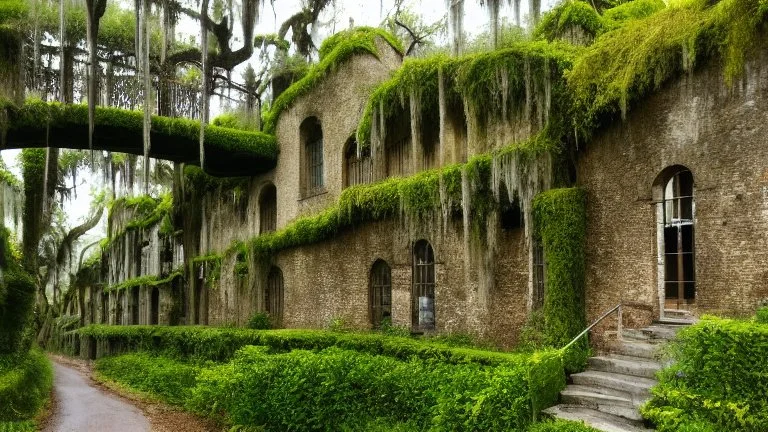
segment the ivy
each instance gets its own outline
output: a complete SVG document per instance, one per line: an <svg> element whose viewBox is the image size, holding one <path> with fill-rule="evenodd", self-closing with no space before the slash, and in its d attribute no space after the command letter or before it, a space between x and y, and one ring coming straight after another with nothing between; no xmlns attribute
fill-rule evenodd
<svg viewBox="0 0 768 432"><path fill-rule="evenodd" d="M182 269L176 269L165 277L157 275L147 275L129 279L119 283L106 287L103 292L107 293L127 290L138 287L151 287L167 285L169 284L178 277L183 277L184 274Z"/></svg>
<svg viewBox="0 0 768 432"><path fill-rule="evenodd" d="M269 112L265 115L264 124L264 131L273 135L276 130L278 120L283 111L290 107L300 97L305 95L317 87L322 80L329 74L335 71L341 64L358 55L372 55L378 58L379 53L376 44L376 39L381 38L402 55L404 49L394 36L387 34L384 30L367 27L360 27L348 31L340 32L326 40L320 49L320 63L310 68L306 75L283 92L274 102Z"/></svg>
<svg viewBox="0 0 768 432"><path fill-rule="evenodd" d="M546 261L546 285L544 299L544 338L547 345L561 348L586 327L585 306L585 252L586 230L586 194L584 190L576 188L551 189L538 195L533 199L533 215L536 235L543 247ZM566 367L570 370L578 370L585 360L583 352L571 351L566 359Z"/></svg>

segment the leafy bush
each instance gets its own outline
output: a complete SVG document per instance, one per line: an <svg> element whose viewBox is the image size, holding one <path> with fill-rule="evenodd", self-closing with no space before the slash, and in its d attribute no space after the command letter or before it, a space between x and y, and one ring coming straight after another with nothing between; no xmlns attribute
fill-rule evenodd
<svg viewBox="0 0 768 432"><path fill-rule="evenodd" d="M581 422L570 421L557 419L553 421L549 421L533 424L528 430L528 432L597 432L599 431Z"/></svg>
<svg viewBox="0 0 768 432"><path fill-rule="evenodd" d="M28 354L3 357L0 361L0 409L0 421L12 421L25 420L34 417L47 399L53 383L53 372L50 362L40 350L32 350Z"/></svg>
<svg viewBox="0 0 768 432"><path fill-rule="evenodd" d="M190 390L195 385L196 379L201 367L196 365L184 363L171 359L152 355L145 353L134 353L124 355L99 359L94 366L100 377L107 378L128 386L134 389L146 392L166 402L177 405L183 404L187 398Z"/></svg>
<svg viewBox="0 0 768 432"><path fill-rule="evenodd" d="M768 378L768 364L765 360L768 356L768 325L749 321L709 318L679 332L676 343L670 346L670 356L676 363L659 373L659 385L652 390L654 396L642 409L643 415L656 423L660 431L676 431L680 430L697 431L768 431Z"/></svg>
<svg viewBox="0 0 768 432"><path fill-rule="evenodd" d="M264 312L257 312L252 316L248 322L247 327L250 329L262 330L266 330L271 329L271 322L269 314Z"/></svg>
<svg viewBox="0 0 768 432"><path fill-rule="evenodd" d="M764 306L760 308L759 308L756 313L756 319L759 323L768 324L768 306Z"/></svg>
<svg viewBox="0 0 768 432"><path fill-rule="evenodd" d="M240 350L230 363L204 370L200 374L187 406L193 411L237 425L264 425L266 430L359 430L360 425L365 424L375 431L383 420L396 425L408 424L411 430L519 430L529 426L541 406L542 397L549 398L545 403L552 404L565 382L559 355L547 354L519 357L519 361L490 366L478 364L452 364L415 358L404 360L332 347L318 352L300 350L284 353L273 354L268 347L249 346Z"/></svg>
<svg viewBox="0 0 768 432"><path fill-rule="evenodd" d="M34 432L38 430L33 421L29 421L9 422L0 421L0 432Z"/></svg>

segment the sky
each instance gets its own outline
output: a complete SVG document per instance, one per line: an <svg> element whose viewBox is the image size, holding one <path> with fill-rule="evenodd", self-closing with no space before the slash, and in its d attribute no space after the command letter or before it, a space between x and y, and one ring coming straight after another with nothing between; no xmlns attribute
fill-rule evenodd
<svg viewBox="0 0 768 432"><path fill-rule="evenodd" d="M313 35L316 46L320 46L321 40L334 32L349 28L351 18L356 26L378 26L394 6L394 0L336 0L336 8L329 7L320 17L320 21L329 25L331 31L324 34L320 32ZM280 24L300 9L301 0L275 0L275 9L266 1L254 34L276 33ZM65 212L70 229L85 220L90 208L91 199L88 190L101 188L100 176L79 176L88 183L78 187L78 197L65 205ZM486 9L482 8L477 0L465 0L464 31L471 37L488 30L488 15ZM446 0L406 0L404 7L422 16L425 23L432 23L441 19L447 12ZM177 27L177 39L188 39L191 35L200 41L199 25L190 19L182 19ZM5 150L0 153L6 165L19 179L21 176L18 160L19 150ZM105 222L84 237L82 243L86 244L105 235ZM499 15L500 19L513 19L513 11L509 4L505 1ZM222 106L212 101L210 119L222 112ZM521 5L522 18L524 22L529 7L528 0L522 0ZM557 0L542 0L542 11L550 9ZM238 80L246 66L245 62L237 68L232 76ZM251 62L255 69L260 68L255 55ZM118 0L130 8L134 1ZM240 25L235 25L236 33Z"/></svg>

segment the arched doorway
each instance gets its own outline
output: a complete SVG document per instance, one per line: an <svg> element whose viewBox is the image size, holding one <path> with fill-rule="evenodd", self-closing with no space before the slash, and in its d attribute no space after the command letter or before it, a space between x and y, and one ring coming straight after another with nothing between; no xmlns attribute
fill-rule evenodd
<svg viewBox="0 0 768 432"><path fill-rule="evenodd" d="M655 191L657 206L657 229L659 277L659 289L663 310L689 310L695 303L696 292L695 279L695 220L694 181L692 173L687 167L677 165L667 168L658 177L655 186Z"/></svg>

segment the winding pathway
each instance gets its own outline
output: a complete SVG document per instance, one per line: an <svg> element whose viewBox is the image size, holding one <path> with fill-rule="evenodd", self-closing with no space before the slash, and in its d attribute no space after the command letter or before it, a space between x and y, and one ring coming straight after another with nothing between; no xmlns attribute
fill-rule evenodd
<svg viewBox="0 0 768 432"><path fill-rule="evenodd" d="M55 378L54 385L55 396L57 404L50 420L44 432L108 432L112 431L129 432L150 432L150 422L139 409L115 396L93 386L88 378L75 369L58 363L54 361Z"/></svg>

